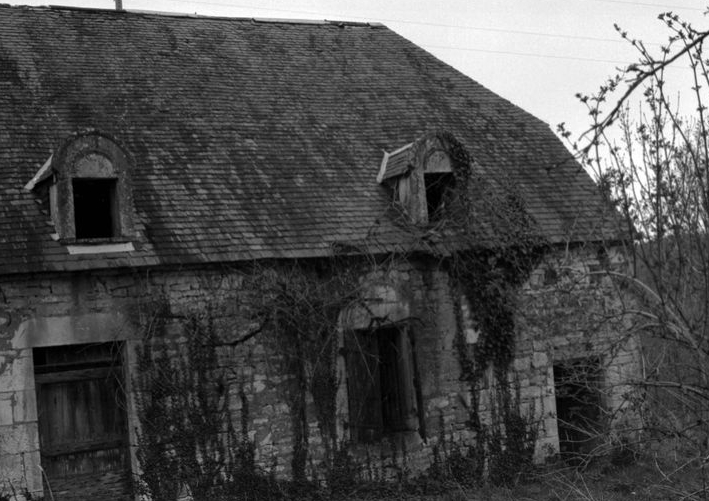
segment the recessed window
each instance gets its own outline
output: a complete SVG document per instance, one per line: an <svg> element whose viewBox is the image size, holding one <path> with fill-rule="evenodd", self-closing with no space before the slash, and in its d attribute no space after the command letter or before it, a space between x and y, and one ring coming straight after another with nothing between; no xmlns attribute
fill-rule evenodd
<svg viewBox="0 0 709 501"><path fill-rule="evenodd" d="M348 351L347 369L351 432L354 439L360 442L370 442L378 440L386 433L416 430L418 425L417 399L414 382L415 371L413 354L407 329L390 327L370 330L354 331L351 335Z"/></svg>
<svg viewBox="0 0 709 501"><path fill-rule="evenodd" d="M454 175L450 172L435 172L433 173L425 173L424 177L426 200L427 210L429 222L435 222L440 220L446 212L446 208L450 205L452 195L455 182Z"/></svg>
<svg viewBox="0 0 709 501"><path fill-rule="evenodd" d="M76 239L92 239L111 238L117 235L118 225L116 210L116 179L86 179L76 178L72 180Z"/></svg>

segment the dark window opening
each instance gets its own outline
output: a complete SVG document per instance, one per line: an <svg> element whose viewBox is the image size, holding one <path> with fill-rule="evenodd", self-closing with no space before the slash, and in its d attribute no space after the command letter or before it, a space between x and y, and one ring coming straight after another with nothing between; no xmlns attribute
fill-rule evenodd
<svg viewBox="0 0 709 501"><path fill-rule="evenodd" d="M452 192L455 184L455 180L453 174L448 171L443 173L425 173L424 178L428 216L430 222L439 221L444 214L448 205L450 204Z"/></svg>
<svg viewBox="0 0 709 501"><path fill-rule="evenodd" d="M415 370L413 353L408 331L392 327L353 332L349 334L347 366L350 413L350 422L353 438L361 442L371 442L381 439L384 434L405 431L416 430L419 424L418 407L419 397L414 387Z"/></svg>
<svg viewBox="0 0 709 501"><path fill-rule="evenodd" d="M111 343L97 343L79 344L45 348L33 348L33 356L35 373L58 372L99 367L113 367L122 365L121 355L122 344L117 342Z"/></svg>
<svg viewBox="0 0 709 501"><path fill-rule="evenodd" d="M74 200L75 234L77 239L111 238L117 235L116 198L116 179L74 179L72 183Z"/></svg>
<svg viewBox="0 0 709 501"><path fill-rule="evenodd" d="M572 457L590 453L596 446L602 430L600 385L601 373L601 364L597 357L569 361L553 367L556 399L560 454Z"/></svg>

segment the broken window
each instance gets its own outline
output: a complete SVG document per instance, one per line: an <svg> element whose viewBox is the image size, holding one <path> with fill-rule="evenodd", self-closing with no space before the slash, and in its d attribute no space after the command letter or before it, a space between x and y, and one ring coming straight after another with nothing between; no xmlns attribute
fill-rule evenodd
<svg viewBox="0 0 709 501"><path fill-rule="evenodd" d="M116 236L117 223L115 201L116 179L81 179L77 178L72 181L74 204L74 211L76 239L109 238Z"/></svg>
<svg viewBox="0 0 709 501"><path fill-rule="evenodd" d="M601 369L600 358L592 357L564 362L553 367L556 398L557 420L560 454L572 456L589 453L595 446L602 430L601 424L601 398L600 391Z"/></svg>
<svg viewBox="0 0 709 501"><path fill-rule="evenodd" d="M33 349L41 464L49 486L56 497L62 499L80 489L83 494L91 494L94 499L121 499L130 492L130 470L124 384L120 343L99 343Z"/></svg>
<svg viewBox="0 0 709 501"><path fill-rule="evenodd" d="M410 335L407 328L387 327L378 329L354 331L348 334L347 359L347 368L350 426L353 439L363 443L379 440L384 434L417 430L419 421L418 411L420 407L415 389L415 362Z"/></svg>
<svg viewBox="0 0 709 501"><path fill-rule="evenodd" d="M446 211L446 207L450 205L451 197L455 183L454 177L451 172L434 172L424 174L424 178L428 218L429 222L436 222L441 220Z"/></svg>

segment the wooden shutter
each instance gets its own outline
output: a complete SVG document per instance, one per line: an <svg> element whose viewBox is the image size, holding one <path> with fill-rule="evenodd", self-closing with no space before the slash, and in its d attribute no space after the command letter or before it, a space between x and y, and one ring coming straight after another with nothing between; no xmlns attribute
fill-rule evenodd
<svg viewBox="0 0 709 501"><path fill-rule="evenodd" d="M416 398L413 384L414 370L411 344L405 329L388 328L377 330L380 359L380 380L382 399L382 410L384 427L386 431L397 431L416 430L418 422L416 404Z"/></svg>
<svg viewBox="0 0 709 501"><path fill-rule="evenodd" d="M414 385L415 368L412 345L407 328L387 327L369 331L346 332L347 372L347 380L349 400L349 424L352 430L352 438L357 441L364 442L379 440L385 432L391 432L417 430L419 423L417 406L417 397Z"/></svg>
<svg viewBox="0 0 709 501"><path fill-rule="evenodd" d="M379 358L377 338L372 332L364 331L351 331L346 333L346 346L347 382L349 401L349 423L353 440L361 442L371 442L381 439L383 431L380 386Z"/></svg>
<svg viewBox="0 0 709 501"><path fill-rule="evenodd" d="M80 345L52 348L35 349L35 378L37 398L41 462L49 485L57 500L84 499L126 499L131 490L123 377L120 357L116 357L116 344Z"/></svg>
<svg viewBox="0 0 709 501"><path fill-rule="evenodd" d="M416 430L419 424L418 409L417 403L418 401L414 384L416 372L414 355L410 335L408 328L401 328L398 340L399 351L401 359L400 364L400 384L403 389L403 406L405 414L403 417L404 423L405 430Z"/></svg>

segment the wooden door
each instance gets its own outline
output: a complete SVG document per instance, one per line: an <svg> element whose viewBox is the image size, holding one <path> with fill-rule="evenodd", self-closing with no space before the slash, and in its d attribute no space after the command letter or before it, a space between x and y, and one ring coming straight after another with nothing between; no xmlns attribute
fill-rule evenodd
<svg viewBox="0 0 709 501"><path fill-rule="evenodd" d="M80 499L123 499L130 495L130 476L123 376L119 345L114 343L79 345L34 350L41 462L45 473L45 489L49 489L57 501Z"/></svg>

